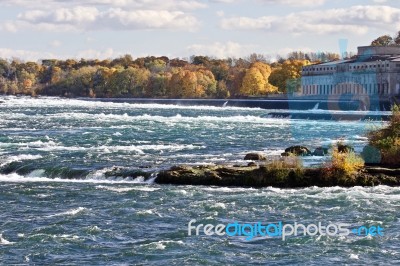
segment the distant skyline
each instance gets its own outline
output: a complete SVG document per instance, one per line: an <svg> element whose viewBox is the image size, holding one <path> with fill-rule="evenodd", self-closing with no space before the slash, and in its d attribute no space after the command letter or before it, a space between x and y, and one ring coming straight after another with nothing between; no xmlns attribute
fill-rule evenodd
<svg viewBox="0 0 400 266"><path fill-rule="evenodd" d="M264 54L273 59L278 55L286 56L290 51L319 52L331 52L340 53L339 40L347 40L349 52L356 52L356 46L369 45L372 40L384 34L394 35L400 28L400 2L395 0L231 0L209 0L205 1L193 0L184 1L180 0L48 0L30 1L26 0L0 0L0 58L10 58L15 57L25 60L80 58L113 58L130 53L134 58L151 55L185 58L194 55L206 55L219 58L234 57L245 57L252 53Z"/></svg>

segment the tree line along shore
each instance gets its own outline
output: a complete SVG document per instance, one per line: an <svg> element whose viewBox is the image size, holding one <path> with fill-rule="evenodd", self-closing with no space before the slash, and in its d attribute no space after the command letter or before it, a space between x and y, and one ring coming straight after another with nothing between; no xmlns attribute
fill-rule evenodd
<svg viewBox="0 0 400 266"><path fill-rule="evenodd" d="M112 60L77 60L73 59L61 60L42 60L38 62L26 62L16 59L10 60L0 59L0 93L14 95L19 94L35 96L39 95L77 97L110 98L114 97L127 98L133 97L138 98L235 98L250 96L264 96L270 94L293 92L299 89L302 66L339 59L339 55L332 53L312 53L292 52L285 58L280 58L275 62L271 63L265 56L258 54L252 54L246 58L237 58L217 59L205 56L193 56L187 59L169 58L165 56L157 57L151 56L133 59L129 54Z"/></svg>
<svg viewBox="0 0 400 266"><path fill-rule="evenodd" d="M0 58L0 94L21 94L34 96L39 95L75 97L111 98L109 97L130 98L236 98L252 96L264 96L269 94L292 93L300 90L301 82L301 71L303 66L354 57L352 53L339 54L327 52L312 52L306 53L299 51L288 53L286 58L280 57L274 62L264 55L254 53L245 58L236 58L218 59L205 56L192 56L187 59L149 56L133 59L131 55L125 55L118 58L102 60L72 59L63 60L51 59L41 60L37 62L26 62L16 59L8 60ZM372 41L371 46L387 46L400 45L400 31L397 36L383 35Z"/></svg>

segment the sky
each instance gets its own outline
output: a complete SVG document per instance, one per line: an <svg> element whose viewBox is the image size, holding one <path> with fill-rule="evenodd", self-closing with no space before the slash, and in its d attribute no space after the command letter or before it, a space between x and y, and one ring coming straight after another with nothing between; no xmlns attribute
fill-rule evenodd
<svg viewBox="0 0 400 266"><path fill-rule="evenodd" d="M34 61L51 58L64 59L68 58L105 59L131 54L134 58L152 55L185 58L195 55L205 55L218 58L237 57L245 57L253 53L263 54L272 59L279 55L284 56L291 51L318 52L326 51L340 53L340 44L345 44L348 52L355 52L358 46L369 45L373 39L385 34L395 35L400 29L400 1L396 0L202 0L21 0L0 0L0 58L17 58L27 61Z"/></svg>

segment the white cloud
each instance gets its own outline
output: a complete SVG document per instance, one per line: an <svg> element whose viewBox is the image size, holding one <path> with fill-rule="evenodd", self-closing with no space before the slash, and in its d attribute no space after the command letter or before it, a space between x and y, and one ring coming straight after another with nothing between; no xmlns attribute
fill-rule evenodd
<svg viewBox="0 0 400 266"><path fill-rule="evenodd" d="M225 15L224 11L220 10L221 11L217 11L216 14L218 17L223 17Z"/></svg>
<svg viewBox="0 0 400 266"><path fill-rule="evenodd" d="M310 7L323 5L326 1L327 0L253 0L253 2L257 2L258 3L272 5L270 4L277 5L285 5L297 7L301 7L308 6ZM222 3L229 3L240 2L247 3L250 1L238 0L211 0L211 2Z"/></svg>
<svg viewBox="0 0 400 266"><path fill-rule="evenodd" d="M23 28L27 28L39 30L56 31L63 31L74 30L78 31L87 30L101 30L105 29L120 30L153 29L167 29L192 31L198 27L199 23L197 19L192 15L181 11L153 10L137 10L131 11L118 8L111 8L104 10L100 10L95 7L78 6L71 8L61 8L53 10L31 10L18 14L18 21L8 21L1 26L1 30L14 31Z"/></svg>
<svg viewBox="0 0 400 266"><path fill-rule="evenodd" d="M296 34L307 33L327 34L334 33L341 33L366 34L370 29L397 30L400 26L400 9L387 6L354 6L347 8L343 8L323 10L306 11L295 13L280 17L278 16L265 16L257 18L243 17L222 18L220 24L223 29L257 30L291 32Z"/></svg>
<svg viewBox="0 0 400 266"><path fill-rule="evenodd" d="M76 54L75 58L95 59L107 59L116 57L120 55L120 53L116 53L112 48L107 48L107 49L99 51L100 50L89 49L81 51L80 51Z"/></svg>
<svg viewBox="0 0 400 266"><path fill-rule="evenodd" d="M12 22L5 22L1 24L0 25L0 30L10 32L16 32L18 31L18 27L17 27L16 23Z"/></svg>
<svg viewBox="0 0 400 266"><path fill-rule="evenodd" d="M60 47L62 44L59 40L55 40L50 43L51 46L57 48L55 47Z"/></svg>
<svg viewBox="0 0 400 266"><path fill-rule="evenodd" d="M43 9L55 9L55 8L81 6L96 7L100 6L105 7L119 7L139 9L173 10L192 10L201 8L205 8L208 6L201 1L195 0L39 0L35 1L27 0L1 0L0 5L7 6L21 6L25 8L35 8L39 7Z"/></svg>
<svg viewBox="0 0 400 266"><path fill-rule="evenodd" d="M22 59L28 61L36 61L40 59L47 58L53 58L57 57L53 54L48 52L43 52L27 50L18 49L0 48L0 58L9 59L13 58L17 58Z"/></svg>
<svg viewBox="0 0 400 266"><path fill-rule="evenodd" d="M61 24L78 24L94 22L101 13L94 7L88 7L79 6L70 9L64 8L56 9L52 11L34 10L27 11L19 14L18 19L34 24L38 23Z"/></svg>
<svg viewBox="0 0 400 266"><path fill-rule="evenodd" d="M74 58L78 60L82 58L89 59L102 59L115 58L122 55L127 53L118 52L114 51L111 47L103 50L87 49L78 51L73 54L56 54L49 52L28 50L4 48L0 48L0 58L8 59L17 58L27 61L37 61L43 59L64 59L62 60Z"/></svg>
<svg viewBox="0 0 400 266"><path fill-rule="evenodd" d="M195 17L180 11L148 10L127 11L120 9L110 9L110 10L101 14L97 22L92 26L106 28L130 30L131 29L170 29L193 30L197 27L199 23Z"/></svg>
<svg viewBox="0 0 400 266"><path fill-rule="evenodd" d="M204 55L213 56L218 58L237 57L246 56L254 52L255 45L244 45L234 42L227 42L225 43L215 42L209 45L201 44L194 44L187 47L187 51L191 54L200 55Z"/></svg>
<svg viewBox="0 0 400 266"><path fill-rule="evenodd" d="M290 53L297 51L301 51L306 53L310 52L314 52L313 51L312 49L308 47L293 48L285 47L287 48L282 48L277 51L277 54L280 55L285 56Z"/></svg>
<svg viewBox="0 0 400 266"><path fill-rule="evenodd" d="M239 1L237 0L211 0L211 2L222 3L231 3Z"/></svg>
<svg viewBox="0 0 400 266"><path fill-rule="evenodd" d="M297 7L304 6L318 6L322 5L327 1L325 0L257 0L260 2L267 4L277 4L293 6Z"/></svg>

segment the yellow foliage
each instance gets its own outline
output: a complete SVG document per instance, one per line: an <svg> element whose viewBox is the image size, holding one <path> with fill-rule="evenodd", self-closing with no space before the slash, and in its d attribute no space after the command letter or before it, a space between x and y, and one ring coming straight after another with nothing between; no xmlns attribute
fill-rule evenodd
<svg viewBox="0 0 400 266"><path fill-rule="evenodd" d="M286 92L290 90L289 87L293 85L294 81L298 81L301 77L301 73L302 67L311 64L308 60L286 60L279 66L274 69L271 74L270 79L271 84L278 87L280 91ZM296 88L291 88L291 90L295 90ZM294 84L295 87L298 85Z"/></svg>
<svg viewBox="0 0 400 266"><path fill-rule="evenodd" d="M342 177L339 175L347 176L351 176L355 174L364 167L364 163L363 159L352 151L348 153L341 153L339 152L337 147L334 147L332 153L332 160L330 165L328 168L328 174L338 177Z"/></svg>
<svg viewBox="0 0 400 266"><path fill-rule="evenodd" d="M242 82L242 85L240 89L240 94L245 95L261 95L269 93L273 93L277 91L276 87L269 84L269 77L271 73L271 69L269 65L259 62L254 62L251 66L246 72Z"/></svg>

